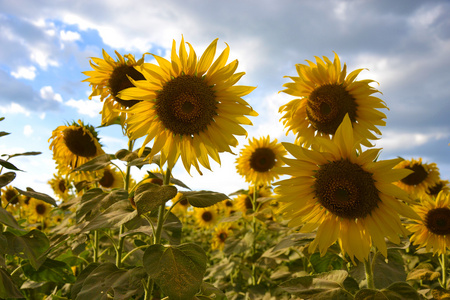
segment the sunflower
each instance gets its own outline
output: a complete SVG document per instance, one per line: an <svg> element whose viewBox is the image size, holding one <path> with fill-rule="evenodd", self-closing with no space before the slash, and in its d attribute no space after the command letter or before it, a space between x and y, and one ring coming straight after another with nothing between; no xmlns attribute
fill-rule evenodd
<svg viewBox="0 0 450 300"><path fill-rule="evenodd" d="M378 248L383 255L387 258L387 249L384 237L388 238L395 243L400 243L399 234L407 235L408 231L401 224L399 214L412 218L418 218L417 214L406 204L397 199L410 201L406 192L391 183L409 175L410 170L391 169L398 163L399 159L375 161L381 149L371 149L357 154L358 145L352 132L351 118L345 116L343 123L339 126L333 139L319 138L323 151L313 151L294 144L284 143L287 151L293 155L294 159L283 158L287 166L280 168L280 173L293 176L275 183L280 205L280 211L289 222L290 227L302 225L301 231L308 232L317 229L316 237L309 246L310 253L318 247L322 256L337 239L343 252L348 254L352 260L356 257L359 261L367 260L372 245Z"/></svg>
<svg viewBox="0 0 450 300"><path fill-rule="evenodd" d="M226 239L231 236L233 232L232 229L232 225L229 223L221 223L215 227L212 236L211 246L212 250L216 250L217 249L222 250L224 247Z"/></svg>
<svg viewBox="0 0 450 300"><path fill-rule="evenodd" d="M179 192L178 192L176 196L171 201L172 203L176 203L173 208L172 211L177 215L185 215L187 212L189 207L191 206L189 202L186 197L183 197L183 194Z"/></svg>
<svg viewBox="0 0 450 300"><path fill-rule="evenodd" d="M29 217L30 220L36 222L40 222L46 218L46 217L50 216L52 209L51 205L48 203L38 199L32 198L29 205L28 209Z"/></svg>
<svg viewBox="0 0 450 300"><path fill-rule="evenodd" d="M278 175L272 168L282 166L283 162L280 158L286 154L284 147L275 140L271 141L269 136L258 139L254 138L248 142L250 143L242 149L236 161L236 167L239 174L244 177L246 182L250 182L257 185L262 184L267 184L280 177Z"/></svg>
<svg viewBox="0 0 450 300"><path fill-rule="evenodd" d="M124 188L124 183L122 175L120 171L115 168L108 166L103 169L103 173L101 178L100 178L98 182L100 186L106 189L120 188Z"/></svg>
<svg viewBox="0 0 450 300"><path fill-rule="evenodd" d="M1 193L2 207L4 207L8 206L9 210L15 210L20 207L23 202L23 198L22 198L17 190L12 186L7 186L3 189L1 189Z"/></svg>
<svg viewBox="0 0 450 300"><path fill-rule="evenodd" d="M218 220L218 216L216 207L214 206L209 206L211 207L200 208L194 207L194 215L197 223L199 227L205 228L209 228L216 224Z"/></svg>
<svg viewBox="0 0 450 300"><path fill-rule="evenodd" d="M235 201L235 205L237 209L245 214L249 211L252 211L253 209L252 196L248 195L250 194L242 193L237 196L234 201Z"/></svg>
<svg viewBox="0 0 450 300"><path fill-rule="evenodd" d="M347 113L352 123L355 137L361 144L368 147L373 145L368 141L378 139L373 133L382 134L376 126L384 126L386 115L376 109L387 108L382 100L372 95L380 91L368 85L374 80L354 80L363 69L357 69L347 75L346 64L341 68L341 62L336 52L333 63L324 55L323 60L316 56L316 63L308 61L309 65L297 64L296 67L299 77L285 76L295 81L283 84L286 88L283 92L293 96L299 97L280 107L279 111L284 114L281 119L286 127L296 135L296 142L309 148L316 136L328 138L334 134Z"/></svg>
<svg viewBox="0 0 450 300"><path fill-rule="evenodd" d="M48 181L54 193L63 201L67 200L69 195L70 185L71 187L70 181L69 181L64 177L58 174L53 174L53 178Z"/></svg>
<svg viewBox="0 0 450 300"><path fill-rule="evenodd" d="M440 179L440 174L438 169L435 163L422 163L422 158L418 158L420 159L403 160L394 168L399 169L408 169L413 171L413 172L395 184L404 190L414 197L420 197L425 194L431 188L435 186L439 183Z"/></svg>
<svg viewBox="0 0 450 300"><path fill-rule="evenodd" d="M413 208L420 217L420 220L415 220L415 224L408 224L407 227L413 233L410 239L414 245L418 245L420 247L425 247L427 252L433 252L433 254L444 254L450 249L450 194L441 191L436 198L424 197L421 198L421 204L413 206Z"/></svg>
<svg viewBox="0 0 450 300"><path fill-rule="evenodd" d="M438 183L428 188L426 192L427 195L436 197L439 193L439 192L443 191L446 193L450 193L450 183L448 180L444 180L440 179Z"/></svg>
<svg viewBox="0 0 450 300"><path fill-rule="evenodd" d="M199 164L210 170L209 156L220 164L219 153L226 151L232 153L230 146L236 147L238 142L234 135L247 135L246 130L241 125L253 125L245 115L254 116L258 115L241 97L250 93L255 87L234 85L245 73L234 73L238 65L237 59L226 65L229 53L228 45L215 62L213 62L216 50L217 39L212 42L198 61L195 51L189 43L189 56L187 52L183 38L177 55L176 44L173 40L171 62L159 56L153 55L159 65L144 63L140 69L146 80L130 80L136 87L127 88L118 94L120 98L126 100L139 98L143 100L126 111L130 114L126 121L127 133L131 139L136 139L146 136L138 155L143 153L145 145L153 140L152 150L146 158L150 159L157 153L161 153L161 167L167 162L168 168L172 169L180 156L186 170L190 173L190 169L193 165L201 175Z"/></svg>
<svg viewBox="0 0 450 300"><path fill-rule="evenodd" d="M90 100L94 96L100 96L100 101L105 100L102 111L102 125L109 125L114 123L117 118L120 118L120 123L123 124L127 115L120 111L131 106L141 101L137 99L126 101L117 96L120 91L133 86L129 78L130 77L135 80L142 80L146 78L134 67L143 65L144 60L144 56L136 62L134 55L129 54L122 56L116 51L117 60L115 60L103 49L103 59L92 57L90 63L91 67L95 70L82 72L82 73L90 77L82 81L88 82L92 88L92 92L89 98Z"/></svg>
<svg viewBox="0 0 450 300"><path fill-rule="evenodd" d="M49 149L53 151L53 158L61 175L68 175L68 178L76 181L87 180L93 180L97 173L85 172L79 172L76 174L71 173L74 169L82 165L92 159L104 153L99 142L98 134L92 126L86 125L79 119L78 123L73 122L71 125L63 125L56 128L49 139L49 143L52 139Z"/></svg>

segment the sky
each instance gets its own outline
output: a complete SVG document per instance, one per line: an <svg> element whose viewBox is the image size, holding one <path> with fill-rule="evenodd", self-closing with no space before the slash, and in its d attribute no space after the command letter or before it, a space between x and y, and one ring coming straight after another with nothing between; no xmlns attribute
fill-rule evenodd
<svg viewBox="0 0 450 300"><path fill-rule="evenodd" d="M123 55L130 53L139 58L148 51L168 58L173 39L179 44L182 36L191 43L199 56L215 38L219 38L217 55L225 48L226 42L231 48L229 61L239 59L238 72L247 72L238 84L258 87L244 98L260 115L252 119L253 126L245 126L249 138L267 136L280 142L294 142L292 133L286 135L277 108L295 98L280 92L289 80L283 76L297 76L295 64L313 61L315 56L333 58L335 51L349 71L360 68L366 68L356 79L374 79L380 84L376 88L383 94L375 94L387 103L389 110L385 110L387 126L381 128L382 136L376 143L376 148L382 148L380 159L388 159L400 156L406 159L422 158L424 162L436 163L443 179L450 179L450 124L448 116L450 109L450 1L382 0L359 0L349 1L327 0L316 1L298 0L232 0L228 1L170 0L161 1L149 0L122 1L110 0L45 1L39 0L0 0L0 116L6 117L0 124L0 131L11 132L8 136L0 137L0 155L36 151L42 152L40 156L15 157L10 160L21 170L11 185L23 189L30 187L37 191L53 195L48 182L56 171L48 141L56 127L78 119L97 127L101 121L100 112L102 105L98 98L88 99L91 89L81 72L91 70L89 63L90 57L101 57L103 48L113 57L115 50ZM212 164L212 171L204 170L202 177L193 169L190 176L182 167L181 160L172 175L194 190L211 190L228 194L248 186L236 172L235 155L224 152L221 156L222 164ZM127 141L118 126L97 129L105 151L110 154L127 147ZM136 180L147 171L155 169L153 164L133 173ZM245 137L239 137L239 146L233 149L236 155L248 142Z"/></svg>

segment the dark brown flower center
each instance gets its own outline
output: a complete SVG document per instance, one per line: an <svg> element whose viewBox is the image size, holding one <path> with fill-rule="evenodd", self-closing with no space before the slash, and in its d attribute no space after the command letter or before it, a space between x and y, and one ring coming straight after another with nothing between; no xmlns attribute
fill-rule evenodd
<svg viewBox="0 0 450 300"><path fill-rule="evenodd" d="M40 203L36 205L35 210L37 214L41 216L45 215L46 211L47 211L47 207L44 204Z"/></svg>
<svg viewBox="0 0 450 300"><path fill-rule="evenodd" d="M64 193L66 191L66 187L65 180L59 180L58 184L58 188L61 193Z"/></svg>
<svg viewBox="0 0 450 300"><path fill-rule="evenodd" d="M132 66L126 65L122 65L115 68L112 73L109 80L109 86L111 91L111 95L113 96L115 101L126 107L131 107L142 100L123 100L116 96L119 92L125 89L131 87L135 87L128 78L127 75L131 77L132 79L137 80L143 80L146 78Z"/></svg>
<svg viewBox="0 0 450 300"><path fill-rule="evenodd" d="M191 136L205 130L210 123L214 122L214 118L217 114L216 99L213 89L201 78L189 75L182 75L166 83L162 90L158 94L156 106L157 114L164 126L175 134Z"/></svg>
<svg viewBox="0 0 450 300"><path fill-rule="evenodd" d="M428 189L427 194L433 196L437 196L442 189L443 189L445 185L443 181L440 181L440 182L433 186Z"/></svg>
<svg viewBox="0 0 450 300"><path fill-rule="evenodd" d="M245 207L247 210L252 209L253 209L253 205L252 200L250 197L251 196L246 196L245 200L244 204L245 202Z"/></svg>
<svg viewBox="0 0 450 300"><path fill-rule="evenodd" d="M225 206L228 207L233 207L233 202L229 200L225 200Z"/></svg>
<svg viewBox="0 0 450 300"><path fill-rule="evenodd" d="M441 207L439 208L431 209L427 214L425 218L424 223L428 230L433 233L437 235L450 235L450 209L446 207Z"/></svg>
<svg viewBox="0 0 450 300"><path fill-rule="evenodd" d="M183 198L179 203L180 205L185 207L189 205L189 203L187 199L188 198Z"/></svg>
<svg viewBox="0 0 450 300"><path fill-rule="evenodd" d="M77 127L75 128L68 128L64 130L64 140L65 144L70 151L74 154L78 156L85 157L94 157L97 152L97 148L95 143L92 137L81 127Z"/></svg>
<svg viewBox="0 0 450 300"><path fill-rule="evenodd" d="M371 173L364 170L357 164L352 163L347 160L342 159L340 160L331 162L321 166L317 172L314 186L316 191L316 196L321 204L329 211L335 215L343 218L350 219L364 218L373 211L381 200L378 195L378 191L376 187Z"/></svg>
<svg viewBox="0 0 450 300"><path fill-rule="evenodd" d="M107 188L111 188L114 184L115 179L114 175L111 170L105 169L102 177L99 181L99 184L104 187Z"/></svg>
<svg viewBox="0 0 450 300"><path fill-rule="evenodd" d="M211 212L207 211L206 211L202 213L201 217L204 222L210 222L213 218L213 216Z"/></svg>
<svg viewBox="0 0 450 300"><path fill-rule="evenodd" d="M345 116L348 113L352 122L356 122L356 111L357 105L354 99L345 88L345 87L339 84L326 84L315 89L309 96L306 107L306 112L309 120L314 128L318 131L325 134L334 134Z"/></svg>
<svg viewBox="0 0 450 300"><path fill-rule="evenodd" d="M257 148L252 154L250 158L250 167L256 171L259 172L266 172L273 168L276 162L276 159L275 154L272 149L266 148Z"/></svg>
<svg viewBox="0 0 450 300"><path fill-rule="evenodd" d="M228 236L226 232L222 232L220 233L219 233L218 237L221 242L225 242L225 240L226 240Z"/></svg>
<svg viewBox="0 0 450 300"><path fill-rule="evenodd" d="M414 172L410 174L401 180L404 184L413 186L419 184L427 178L428 174L427 170L426 170L422 164L417 164L417 163L411 166L406 166L405 168L413 171Z"/></svg>
<svg viewBox="0 0 450 300"><path fill-rule="evenodd" d="M14 190L8 189L5 193L5 198L8 203L10 203L10 205L15 205L19 203L19 194Z"/></svg>

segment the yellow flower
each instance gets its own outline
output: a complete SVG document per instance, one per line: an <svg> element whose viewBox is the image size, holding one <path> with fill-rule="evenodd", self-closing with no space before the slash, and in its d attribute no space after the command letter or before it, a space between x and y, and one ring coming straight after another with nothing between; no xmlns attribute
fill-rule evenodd
<svg viewBox="0 0 450 300"><path fill-rule="evenodd" d="M209 157L220 163L219 153L226 151L232 153L230 146L236 147L238 142L234 135L247 135L246 131L240 124L253 125L245 115L257 116L257 113L241 97L250 93L255 87L233 85L246 73L234 73L238 65L237 59L226 65L229 53L229 45L213 63L216 49L217 39L210 44L199 60L192 46L188 43L190 50L188 56L183 38L177 55L175 40L172 47L171 62L159 56L153 55L159 65L144 63L140 71L145 76L145 80L131 81L136 86L124 90L119 93L119 97L125 100L138 98L143 100L126 111L130 114L126 121L127 133L131 139L136 139L146 136L139 154L143 153L145 145L153 140L153 145L150 153L146 158L151 159L156 153L161 153L161 167L166 163L171 170L180 156L186 170L190 173L190 169L193 165L201 175L199 163L205 168L210 169Z"/></svg>
<svg viewBox="0 0 450 300"><path fill-rule="evenodd" d="M90 172L78 172L79 174L70 173L75 169L80 166L99 155L104 154L95 130L92 126L83 124L83 123L80 119L77 123L73 122L72 125L67 125L60 126L54 130L48 141L52 140L49 148L53 151L53 158L61 175L68 175L68 178L80 181L84 179L89 180L93 180L95 175Z"/></svg>
<svg viewBox="0 0 450 300"><path fill-rule="evenodd" d="M416 197L420 197L426 193L428 189L434 186L439 183L440 177L439 171L435 163L422 163L422 158L417 159L419 160L414 159L408 160L403 160L394 168L399 169L408 169L414 171L410 174L396 183L396 185L408 192L411 196Z"/></svg>
<svg viewBox="0 0 450 300"><path fill-rule="evenodd" d="M284 112L283 123L288 130L296 134L296 141L301 145L308 147L312 144L316 136L324 137L330 139L330 135L333 136L347 113L352 123L354 135L357 141L368 147L372 146L368 140L374 140L378 138L372 133L382 134L376 126L384 126L386 115L376 109L387 108L382 100L371 95L380 91L368 85L374 80L354 80L363 69L357 69L347 75L346 64L341 68L341 61L336 53L333 63L325 56L321 59L316 56L316 64L308 60L309 65L297 64L296 67L299 77L286 76L294 81L283 85L286 89L281 91L293 96L299 97L280 107L280 112Z"/></svg>
<svg viewBox="0 0 450 300"><path fill-rule="evenodd" d="M209 228L216 224L218 220L218 217L217 210L215 206L209 206L211 207L200 208L194 207L194 214L196 222L197 223L199 227L205 228Z"/></svg>
<svg viewBox="0 0 450 300"><path fill-rule="evenodd" d="M280 158L286 154L285 148L274 139L271 143L269 135L265 138L263 137L259 139L254 138L248 142L250 143L242 149L236 161L236 167L239 174L244 177L246 182L250 182L257 185L262 184L267 184L280 177L278 175L272 168L282 166L283 162Z"/></svg>
<svg viewBox="0 0 450 300"><path fill-rule="evenodd" d="M19 193L14 187L9 185L4 188L5 189L1 189L1 193L2 207L6 207L8 205L7 209L10 211L14 211L16 209L20 207L23 202L23 200Z"/></svg>
<svg viewBox="0 0 450 300"><path fill-rule="evenodd" d="M237 209L245 214L249 211L253 210L252 195L249 195L244 193L239 195L235 198L235 205Z"/></svg>
<svg viewBox="0 0 450 300"><path fill-rule="evenodd" d="M62 176L58 174L53 174L53 178L48 181L54 193L63 201L67 200L69 195L70 183L67 179Z"/></svg>
<svg viewBox="0 0 450 300"><path fill-rule="evenodd" d="M41 221L50 215L52 208L50 204L41 200L40 200L33 198L30 201L28 208L28 212L30 220L31 220L39 222Z"/></svg>
<svg viewBox="0 0 450 300"><path fill-rule="evenodd" d="M354 139L350 117L346 116L332 140L317 138L324 150L320 152L307 149L297 145L287 143L283 144L289 153L293 155L294 159L284 158L287 167L282 167L280 172L293 177L274 183L278 186L275 191L279 196L280 210L291 226L303 225L301 231L308 232L317 229L316 237L308 247L312 253L318 246L322 256L327 250L337 240L343 252L348 254L353 261L354 256L360 261L367 259L372 245L378 248L386 258L387 252L385 236L395 243L400 243L399 234L407 236L408 232L401 224L399 214L413 218L418 218L417 214L408 206L397 199L409 200L407 193L391 183L398 180L409 174L409 170L391 169L398 163L399 159L380 161L373 161L377 158L380 149L370 149L359 153L355 150L360 146Z"/></svg>
<svg viewBox="0 0 450 300"><path fill-rule="evenodd" d="M183 199L183 194L180 192L178 192L176 196L171 201L172 203L176 203L172 210L175 215L185 215L187 212L189 207L191 206L189 202L185 196ZM181 201L178 200L182 199L181 200Z"/></svg>
<svg viewBox="0 0 450 300"><path fill-rule="evenodd" d="M443 191L446 193L450 193L450 186L449 188L450 182L447 180L439 180L439 182L438 183L434 185L429 187L426 192L427 195L436 197L439 193L439 192Z"/></svg>
<svg viewBox="0 0 450 300"><path fill-rule="evenodd" d="M418 245L420 247L425 247L427 252L433 252L433 254L444 254L450 249L450 194L441 191L435 199L426 196L421 198L421 204L413 206L413 208L420 217L420 220L415 220L415 224L410 224L406 226L413 234L410 238L414 245Z"/></svg>
<svg viewBox="0 0 450 300"><path fill-rule="evenodd" d="M120 171L115 168L109 166L105 168L104 168L102 177L98 181L101 187L106 188L104 189L122 188L124 187L124 183L122 175Z"/></svg>
<svg viewBox="0 0 450 300"><path fill-rule="evenodd" d="M212 250L217 250L215 249L223 250L225 243L225 242L232 234L232 225L229 223L221 223L214 228L214 229L211 246Z"/></svg>
<svg viewBox="0 0 450 300"><path fill-rule="evenodd" d="M92 89L92 93L89 97L90 100L94 96L100 96L100 101L105 100L102 111L102 125L109 125L114 123L119 116L120 118L120 123L123 124L127 115L119 110L132 106L141 100L138 99L125 101L116 95L123 89L133 86L128 77L128 76L135 80L143 80L144 76L140 72L136 70L135 66L139 66L143 64L144 60L144 55L140 60L136 61L133 55L129 54L122 56L116 50L117 60L112 59L107 52L103 49L103 59L92 57L90 63L91 67L95 70L82 72L82 73L90 77L82 81L88 82Z"/></svg>

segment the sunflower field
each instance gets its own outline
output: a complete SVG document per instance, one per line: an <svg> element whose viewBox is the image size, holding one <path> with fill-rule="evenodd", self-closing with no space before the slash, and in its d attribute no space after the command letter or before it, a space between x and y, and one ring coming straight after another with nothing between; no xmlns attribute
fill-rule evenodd
<svg viewBox="0 0 450 300"><path fill-rule="evenodd" d="M295 65L298 77L289 77L282 92L292 96L292 100L279 108L286 133L295 135L294 143L280 142L268 136L250 137L236 156L235 169L249 188L223 194L208 189L192 190L172 173L177 162L188 173L202 174L202 169L211 169L210 162L221 162L220 155L239 145L236 136L248 136L243 126L259 115L244 98L256 88L237 84L245 73L237 72L238 60L228 62L229 45L216 57L217 38L198 57L192 45L182 39L179 45L173 42L170 60L148 52L137 60L133 55L116 53L115 59L103 50L102 58L91 58L91 70L83 72L95 98L103 103L100 124L86 124L80 120L63 124L52 131L48 144L58 168L48 182L55 194L51 196L28 188L24 190L14 187L14 179L21 166L14 165L14 156L38 156L41 152L28 152L2 156L0 173L1 195L0 220L0 299L168 299L172 300L241 299L450 299L449 261L450 231L450 182L441 178L437 164L423 161L420 157L382 160L372 142L380 138L386 117L381 110L388 109L371 80L356 80L363 68L349 72L336 53L333 61L326 57ZM128 138L128 144L114 153L104 153L98 126L115 126ZM144 178L132 178L132 168L147 170ZM146 55L154 62L145 62ZM11 133L0 132L0 137Z"/></svg>

